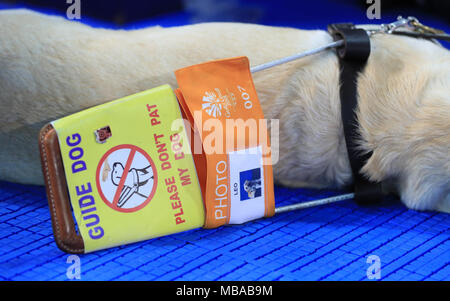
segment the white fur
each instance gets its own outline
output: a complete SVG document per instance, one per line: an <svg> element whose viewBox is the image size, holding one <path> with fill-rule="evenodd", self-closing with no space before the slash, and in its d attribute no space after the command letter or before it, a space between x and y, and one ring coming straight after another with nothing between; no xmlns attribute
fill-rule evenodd
<svg viewBox="0 0 450 301"><path fill-rule="evenodd" d="M42 184L37 144L37 132L47 122L88 107L167 83L176 87L173 71L179 68L215 59L245 55L256 65L331 42L331 37L324 31L310 31L234 23L210 23L163 29L158 27L134 31L115 31L91 28L82 24L23 10L0 11L0 162L0 179L24 183ZM421 210L450 210L450 96L450 51L427 41L397 36L379 35L372 38L372 52L365 70L358 81L361 151L373 151L373 155L362 171L372 179L390 181L408 207ZM344 141L340 114L338 62L333 50L254 74L256 88L267 119L280 119L280 160L274 167L275 181L293 186L340 187L350 184L352 179Z"/></svg>

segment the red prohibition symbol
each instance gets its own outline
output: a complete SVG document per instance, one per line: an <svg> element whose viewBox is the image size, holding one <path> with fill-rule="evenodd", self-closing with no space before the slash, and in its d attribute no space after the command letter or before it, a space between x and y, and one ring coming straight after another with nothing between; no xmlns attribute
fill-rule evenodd
<svg viewBox="0 0 450 301"><path fill-rule="evenodd" d="M155 166L150 156L144 150L134 145L124 144L113 147L103 155L97 167L96 174L96 182L98 191L100 196L107 206L115 210L121 212L135 212L145 207L151 200L155 193L157 185L157 174Z"/></svg>

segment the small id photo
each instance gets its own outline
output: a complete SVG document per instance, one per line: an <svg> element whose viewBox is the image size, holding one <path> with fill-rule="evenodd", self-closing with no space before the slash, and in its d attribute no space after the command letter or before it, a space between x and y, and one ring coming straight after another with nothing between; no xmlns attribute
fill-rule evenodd
<svg viewBox="0 0 450 301"><path fill-rule="evenodd" d="M240 181L240 200L243 201L256 198L261 196L262 194L261 168L257 168L249 170L243 171L239 173Z"/></svg>

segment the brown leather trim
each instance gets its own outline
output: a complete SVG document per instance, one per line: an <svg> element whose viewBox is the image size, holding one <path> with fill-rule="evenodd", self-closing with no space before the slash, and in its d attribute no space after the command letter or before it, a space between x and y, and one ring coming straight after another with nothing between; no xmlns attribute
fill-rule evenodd
<svg viewBox="0 0 450 301"><path fill-rule="evenodd" d="M51 124L48 124L41 129L39 136L39 144L42 169L46 186L47 197L50 211L54 236L57 246L63 251L70 253L84 253L84 243L82 237L76 231L71 209L70 200L68 195L67 186L58 139L56 131Z"/></svg>

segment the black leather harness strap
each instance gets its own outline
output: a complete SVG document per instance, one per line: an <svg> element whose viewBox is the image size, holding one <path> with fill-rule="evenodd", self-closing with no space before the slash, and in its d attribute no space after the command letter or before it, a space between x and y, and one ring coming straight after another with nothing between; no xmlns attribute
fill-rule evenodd
<svg viewBox="0 0 450 301"><path fill-rule="evenodd" d="M328 26L328 30L335 40L344 40L344 46L337 48L340 66L340 88L341 110L346 145L353 176L354 182L355 201L361 204L370 204L379 202L383 199L383 195L381 183L375 183L368 180L360 171L372 154L362 154L358 149L357 141L358 135L358 122L356 114L357 102L357 76L364 68L370 53L370 39L366 31L362 29L355 28L353 24L345 23L339 24L332 24Z"/></svg>

